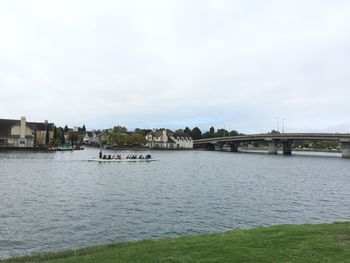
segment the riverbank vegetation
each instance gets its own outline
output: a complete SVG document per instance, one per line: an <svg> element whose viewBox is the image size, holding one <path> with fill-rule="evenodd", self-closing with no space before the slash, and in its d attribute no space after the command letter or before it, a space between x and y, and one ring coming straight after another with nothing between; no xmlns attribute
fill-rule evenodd
<svg viewBox="0 0 350 263"><path fill-rule="evenodd" d="M87 132L84 124L83 127L75 127L75 130L69 129L66 124L65 128L59 127L54 127L54 133L52 143L52 147L68 143L73 145L76 144L84 144L84 136L87 134L92 133L99 138L94 142L87 143L90 145L101 146L108 146L118 148L143 148L147 144L146 135L150 132L155 130L137 128L130 132L125 126L116 126L112 128L103 130L98 130L91 132ZM322 140L318 141L306 140L295 140L292 146L293 150L302 151L336 152L341 152L341 147L339 141L333 140ZM216 129L212 126L208 131L203 132L197 127L191 128L187 127L174 131L189 136L194 140L230 136L236 136L245 135L235 130L227 130L222 128ZM243 142L238 145L239 148L246 150L262 150L267 148L267 143L263 141L260 142L257 141L253 142ZM278 134L281 132L273 130L267 134ZM167 128L162 128L159 130L166 129Z"/></svg>
<svg viewBox="0 0 350 263"><path fill-rule="evenodd" d="M314 225L280 225L268 227L261 227L247 230L238 229L222 233L197 236L151 240L106 245L54 253L47 253L31 257L14 258L2 261L7 263L24 262L48 262L52 263L95 262L101 262L105 263L112 262L349 262L350 256L350 222Z"/></svg>

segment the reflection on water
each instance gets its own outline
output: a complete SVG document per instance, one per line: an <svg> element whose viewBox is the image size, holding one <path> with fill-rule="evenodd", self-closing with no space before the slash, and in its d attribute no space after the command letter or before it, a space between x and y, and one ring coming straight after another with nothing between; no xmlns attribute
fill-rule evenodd
<svg viewBox="0 0 350 263"><path fill-rule="evenodd" d="M87 246L104 243L168 236L176 236L221 231L237 227L247 227L285 223L315 223L350 220L350 178L349 173L350 161L340 158L332 158L338 154L322 154L312 157L301 154L290 156L220 152L194 151L157 151L151 152L160 162L142 163L99 163L85 161L98 155L98 150L93 148L82 151L46 153L0 152L0 258L37 252ZM125 155L131 152L124 151L117 154Z"/></svg>

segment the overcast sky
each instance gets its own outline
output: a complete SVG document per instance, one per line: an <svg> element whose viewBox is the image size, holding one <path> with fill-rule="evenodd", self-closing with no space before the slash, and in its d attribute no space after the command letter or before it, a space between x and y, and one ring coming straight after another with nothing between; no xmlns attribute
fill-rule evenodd
<svg viewBox="0 0 350 263"><path fill-rule="evenodd" d="M205 131L212 125L247 133L262 133L277 128L277 117L280 117L280 130L285 117L285 131L315 131L350 132L350 0L325 0L263 1L259 0L195 1L188 0L130 1L0 1L0 118L20 118L23 114L30 121L42 121L46 119L59 125L78 126L84 124L90 129L123 125L131 129L138 127L150 128L167 127L171 129L197 126Z"/></svg>

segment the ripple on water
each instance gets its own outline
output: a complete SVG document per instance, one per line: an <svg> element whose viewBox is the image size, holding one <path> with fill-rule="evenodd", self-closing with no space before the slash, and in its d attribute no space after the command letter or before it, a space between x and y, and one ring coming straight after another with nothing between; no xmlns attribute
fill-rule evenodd
<svg viewBox="0 0 350 263"><path fill-rule="evenodd" d="M233 228L288 223L317 223L350 220L350 178L348 174L349 162L339 158L296 156L288 157L259 154L239 154L199 151L151 152L160 162L137 164L127 163L96 163L84 161L98 154L97 149L87 149L83 151L48 153L0 152L1 169L0 176L0 227L0 258L51 250L58 250L107 243L167 236L176 236L224 231ZM131 152L125 151L117 153L125 155Z"/></svg>

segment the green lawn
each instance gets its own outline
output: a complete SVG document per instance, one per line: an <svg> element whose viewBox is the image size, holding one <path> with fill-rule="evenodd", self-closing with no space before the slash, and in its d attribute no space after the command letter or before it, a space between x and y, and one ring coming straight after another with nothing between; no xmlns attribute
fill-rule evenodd
<svg viewBox="0 0 350 263"><path fill-rule="evenodd" d="M54 253L46 253L35 256L9 259L0 262L81 262L85 263L90 262L190 262L261 262L350 262L350 222L315 225L280 225L269 227L262 227L246 230L239 229L217 234L152 240L106 245Z"/></svg>

